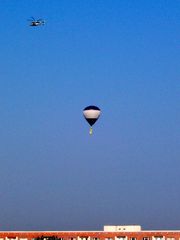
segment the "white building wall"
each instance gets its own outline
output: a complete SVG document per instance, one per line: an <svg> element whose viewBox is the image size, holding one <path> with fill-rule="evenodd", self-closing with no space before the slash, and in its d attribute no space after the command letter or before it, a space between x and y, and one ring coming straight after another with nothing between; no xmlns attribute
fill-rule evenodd
<svg viewBox="0 0 180 240"><path fill-rule="evenodd" d="M111 232L136 232L141 231L141 226L139 225L121 225L117 226L104 226L104 231Z"/></svg>

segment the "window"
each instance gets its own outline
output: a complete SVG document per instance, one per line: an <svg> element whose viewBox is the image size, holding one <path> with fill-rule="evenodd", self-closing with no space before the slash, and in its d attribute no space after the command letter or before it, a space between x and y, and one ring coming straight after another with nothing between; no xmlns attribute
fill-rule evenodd
<svg viewBox="0 0 180 240"><path fill-rule="evenodd" d="M84 236L85 237L80 237L80 240L88 240L88 237Z"/></svg>
<svg viewBox="0 0 180 240"><path fill-rule="evenodd" d="M124 236L120 236L116 237L116 240L126 240L126 237Z"/></svg>
<svg viewBox="0 0 180 240"><path fill-rule="evenodd" d="M155 235L154 240L164 240L163 236L156 236Z"/></svg>

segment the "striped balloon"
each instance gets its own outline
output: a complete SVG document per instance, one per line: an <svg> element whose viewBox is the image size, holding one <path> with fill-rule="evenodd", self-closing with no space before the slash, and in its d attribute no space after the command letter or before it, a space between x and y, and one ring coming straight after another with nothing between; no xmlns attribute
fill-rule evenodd
<svg viewBox="0 0 180 240"><path fill-rule="evenodd" d="M87 121L91 127L90 130L90 134L92 134L92 127L94 124L98 119L101 113L101 110L96 106L90 105L92 106L89 106L85 108L84 107L83 114L84 116Z"/></svg>

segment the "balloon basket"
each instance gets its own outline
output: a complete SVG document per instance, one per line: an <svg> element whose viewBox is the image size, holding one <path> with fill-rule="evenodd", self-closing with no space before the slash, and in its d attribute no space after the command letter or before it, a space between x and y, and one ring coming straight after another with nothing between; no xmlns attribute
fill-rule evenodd
<svg viewBox="0 0 180 240"><path fill-rule="evenodd" d="M89 131L89 134L92 135L93 131L92 126Z"/></svg>

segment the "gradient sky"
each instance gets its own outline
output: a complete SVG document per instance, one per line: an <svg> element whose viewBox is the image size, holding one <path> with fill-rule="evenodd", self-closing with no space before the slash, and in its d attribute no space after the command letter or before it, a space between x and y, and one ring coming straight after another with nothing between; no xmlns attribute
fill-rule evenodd
<svg viewBox="0 0 180 240"><path fill-rule="evenodd" d="M106 225L140 224L145 229L180 229L180 79L180 0L153 0L149 1L115 0L0 0L0 114L0 226L0 230L101 230ZM93 137L89 136L89 126L83 117L82 110L89 105L97 105L102 111L102 115L94 127ZM34 28L28 26L27 19L31 17L44 18L47 22L46 26Z"/></svg>

